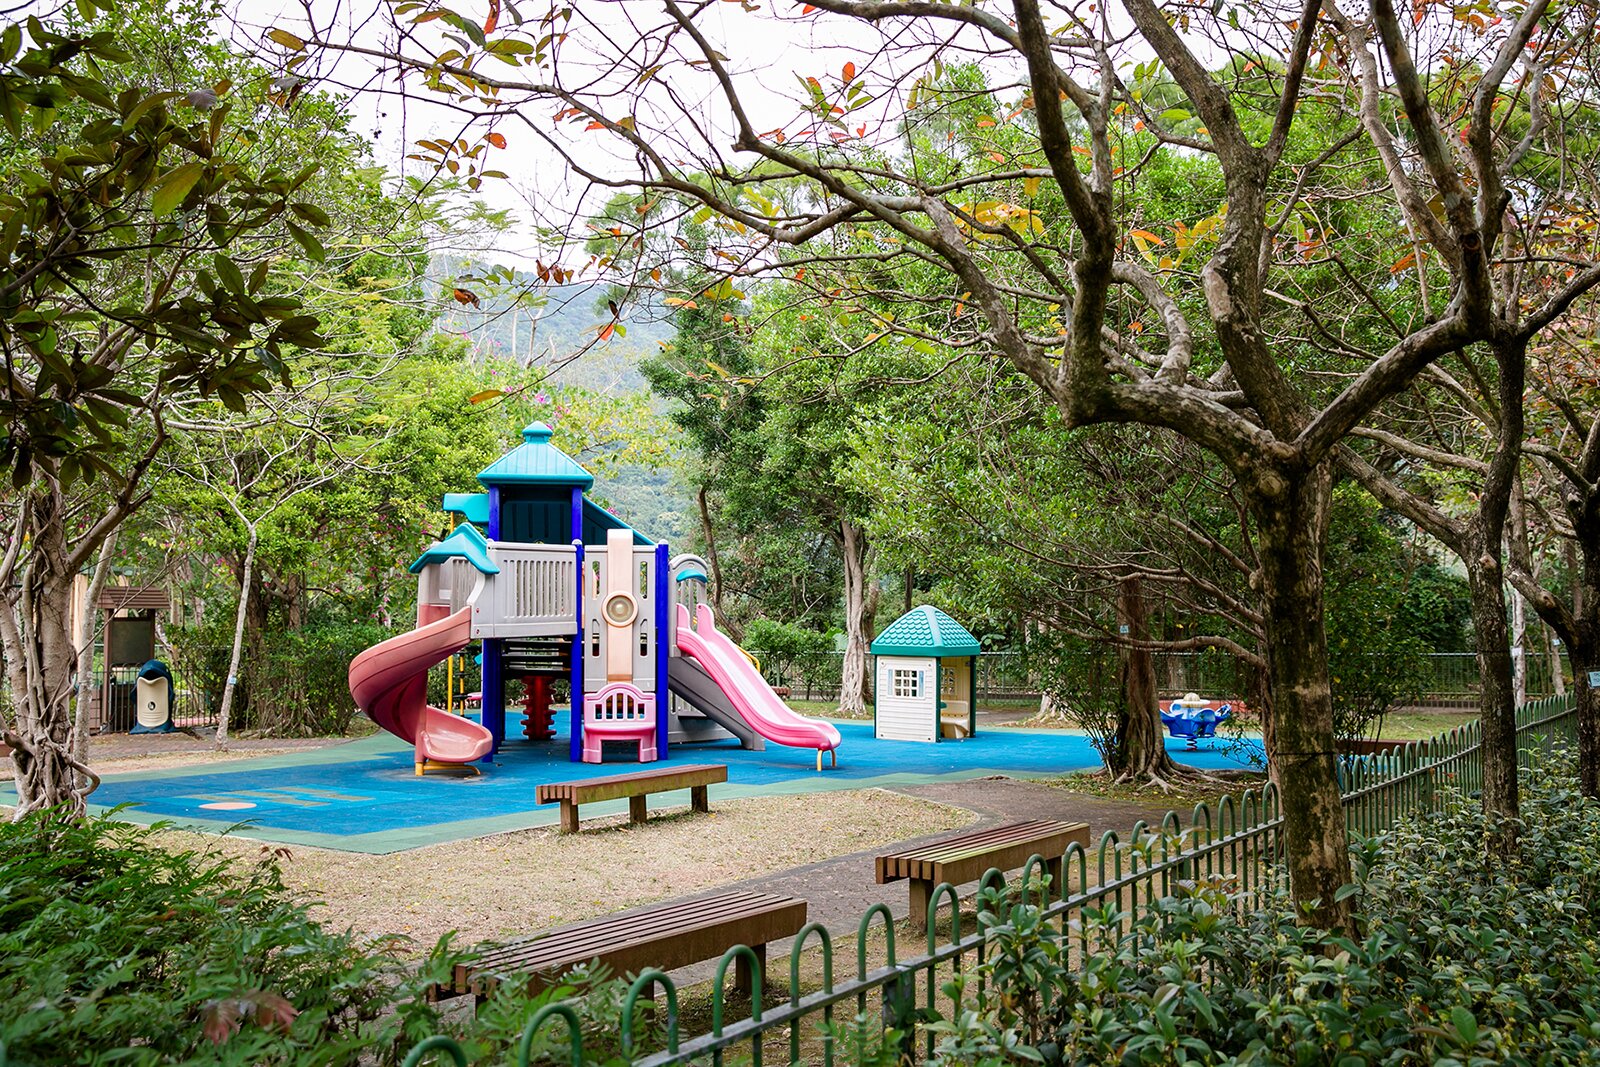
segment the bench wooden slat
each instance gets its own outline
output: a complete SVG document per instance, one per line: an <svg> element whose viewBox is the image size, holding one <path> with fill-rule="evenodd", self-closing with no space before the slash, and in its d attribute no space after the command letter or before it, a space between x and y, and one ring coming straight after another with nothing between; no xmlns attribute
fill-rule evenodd
<svg viewBox="0 0 1600 1067"><path fill-rule="evenodd" d="M484 955L476 964L480 969L487 966L507 966L515 961L540 959L565 953L588 951L592 947L623 939L639 939L640 934L624 934L620 925L627 916L607 916L571 925L503 946ZM651 937L670 937L681 931L717 921L727 915L737 915L760 907L773 898L764 895L740 893L725 895L693 902L687 907L654 910L647 915Z"/></svg>
<svg viewBox="0 0 1600 1067"><path fill-rule="evenodd" d="M727 769L725 765L689 765L681 767L664 768L597 778L542 784L536 787L536 800L540 804L563 800L581 804L727 782Z"/></svg>
<svg viewBox="0 0 1600 1067"><path fill-rule="evenodd" d="M1038 854L1049 860L1058 860L1073 841L1088 845L1087 824L1034 820L989 828L917 848L879 857L878 881L882 883L906 878L937 883L947 881L957 885L972 881L992 867L1007 871L1019 867L1032 855Z"/></svg>
<svg viewBox="0 0 1600 1067"><path fill-rule="evenodd" d="M492 971L527 972L531 991L542 989L576 966L597 960L624 974L652 966L671 969L720 955L734 944L752 945L763 956L766 943L795 934L805 922L806 902L797 898L739 891L667 905L653 910L597 918L493 950L476 962L455 967L453 992L487 994L498 981Z"/></svg>

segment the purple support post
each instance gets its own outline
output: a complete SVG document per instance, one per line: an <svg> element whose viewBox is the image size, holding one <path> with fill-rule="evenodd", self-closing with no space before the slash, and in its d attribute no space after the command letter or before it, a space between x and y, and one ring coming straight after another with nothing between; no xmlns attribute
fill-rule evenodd
<svg viewBox="0 0 1600 1067"><path fill-rule="evenodd" d="M665 542L656 545L656 588L655 592L656 640L656 677L657 745L658 759L666 759L668 755L669 718L668 657L670 653L668 642L669 625L668 621L670 580L669 569L668 546Z"/></svg>
<svg viewBox="0 0 1600 1067"><path fill-rule="evenodd" d="M490 731L493 739L490 753L483 758L483 762L491 762L504 740L505 728L504 685L501 658L501 642L497 639L484 639L482 643L480 718L483 726ZM491 541L499 540L500 531L501 490L492 485L488 490L489 507L486 538Z"/></svg>
<svg viewBox="0 0 1600 1067"><path fill-rule="evenodd" d="M482 725L490 731L493 740L490 753L483 758L483 762L491 762L504 741L505 727L504 685L501 658L501 641L497 639L484 639L482 643L481 696L480 704Z"/></svg>
<svg viewBox="0 0 1600 1067"><path fill-rule="evenodd" d="M575 602L576 624L571 666L570 685L571 696L569 714L570 727L569 753L571 762L580 762L582 758L582 745L584 678L583 664L587 639L585 623L583 597L585 581L585 560L584 547L581 539L574 538L573 545L575 556L577 585ZM575 490L575 495L581 502L581 492Z"/></svg>
<svg viewBox="0 0 1600 1067"><path fill-rule="evenodd" d="M571 491L571 531L570 536L573 541L581 543L583 536L582 520L583 516L583 491L581 487L574 486Z"/></svg>

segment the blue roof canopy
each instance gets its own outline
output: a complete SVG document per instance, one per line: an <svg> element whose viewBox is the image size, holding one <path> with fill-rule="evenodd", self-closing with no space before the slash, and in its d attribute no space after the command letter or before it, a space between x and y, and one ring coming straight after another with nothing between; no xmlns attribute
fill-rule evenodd
<svg viewBox="0 0 1600 1067"><path fill-rule="evenodd" d="M938 608L926 604L912 609L886 628L870 645L872 654L947 657L974 656L980 653L980 643L964 627Z"/></svg>
<svg viewBox="0 0 1600 1067"><path fill-rule="evenodd" d="M483 574L491 575L499 573L499 569L492 561L487 553L488 542L470 522L460 525L447 537L429 547L408 569L412 574L418 573L429 564L440 563L453 558L464 558Z"/></svg>
<svg viewBox="0 0 1600 1067"><path fill-rule="evenodd" d="M553 430L542 422L533 422L522 431L523 442L478 474L478 481L487 486L541 485L546 486L578 486L588 490L593 484L594 478L573 459L550 443Z"/></svg>

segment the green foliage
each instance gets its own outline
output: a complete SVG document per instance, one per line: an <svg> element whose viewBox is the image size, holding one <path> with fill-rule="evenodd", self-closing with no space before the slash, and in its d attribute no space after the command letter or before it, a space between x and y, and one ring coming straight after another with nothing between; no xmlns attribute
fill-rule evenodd
<svg viewBox="0 0 1600 1067"><path fill-rule="evenodd" d="M939 1064L1338 1064L1597 1064L1600 1056L1600 803L1579 796L1567 765L1527 770L1521 859L1486 864L1490 834L1478 805L1460 794L1447 794L1439 811L1405 819L1390 833L1357 844L1358 941L1299 925L1283 896L1251 911L1227 878L1215 875L1178 883L1175 893L1134 917L1112 905L1085 910L1080 923L1091 952L1074 962L1037 907L995 889L985 890L987 957L977 972L947 986L962 1008L935 1023Z"/></svg>
<svg viewBox="0 0 1600 1067"><path fill-rule="evenodd" d="M260 862L239 864L214 854L164 851L150 842L149 831L105 819L74 822L36 817L0 825L0 1038L13 1065L59 1065L115 1062L135 1064L338 1064L368 1057L394 1063L412 1042L439 1025L436 1014L419 995L454 962L447 941L437 946L420 969L397 961L393 942L364 945L352 934L324 930L283 886L274 855L264 848Z"/></svg>
<svg viewBox="0 0 1600 1067"><path fill-rule="evenodd" d="M539 1008L558 1001L574 1002L583 1024L589 1064L619 1064L617 1027L628 984L600 969L581 969L534 997L516 980L502 982L476 1014L446 1018L425 995L468 955L454 948L448 935L419 959L401 959L404 938L365 939L327 929L308 916L307 905L284 887L278 864L285 851L265 846L256 861L164 848L150 829L106 819L72 822L35 817L0 824L0 1061L14 1067L104 1064L272 1067L398 1063L417 1043L434 1034L449 1034L476 1063L512 1063L526 1023ZM565 1061L565 1028L550 1024L533 1041L534 1062ZM636 1008L634 1034L642 1047L659 1047L663 1037L655 1006L645 1001Z"/></svg>
<svg viewBox="0 0 1600 1067"><path fill-rule="evenodd" d="M833 681L837 674L837 660L833 653L833 637L799 625L758 618L751 621L744 630L743 644L760 658L764 675L775 684L791 684L795 681L819 683Z"/></svg>
<svg viewBox="0 0 1600 1067"><path fill-rule="evenodd" d="M242 411L245 395L284 375L288 349L320 343L317 317L304 313L299 298L274 287L273 257L239 249L304 238L329 220L303 193L320 164L259 154L250 147L267 132L253 127L275 107L254 87L235 88L230 78L208 85L192 64L184 73L195 81L154 91L141 78L150 65L136 33L29 19L0 34L0 119L12 138L0 167L0 325L14 378L0 397L7 428L0 454L20 488L41 459L66 484L99 472L118 478L129 412L148 403L147 393L158 386L168 399L195 391Z"/></svg>
<svg viewBox="0 0 1600 1067"><path fill-rule="evenodd" d="M1424 655L1441 649L1433 641L1457 641L1471 604L1461 580L1444 573L1422 549L1401 539L1395 524L1372 499L1352 485L1342 485L1335 492L1324 568L1328 576L1326 603L1330 685L1333 698L1336 736L1342 739L1374 736L1387 712L1419 700L1426 676Z"/></svg>

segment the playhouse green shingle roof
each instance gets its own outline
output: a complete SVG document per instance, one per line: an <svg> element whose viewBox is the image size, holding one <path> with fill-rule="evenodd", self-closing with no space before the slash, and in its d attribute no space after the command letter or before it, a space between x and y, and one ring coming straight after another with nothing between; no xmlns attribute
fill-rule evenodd
<svg viewBox="0 0 1600 1067"><path fill-rule="evenodd" d="M572 458L549 443L553 432L548 426L536 421L522 431L523 443L497 460L479 474L478 479L483 485L554 485L592 487L594 478Z"/></svg>
<svg viewBox="0 0 1600 1067"><path fill-rule="evenodd" d="M871 652L878 655L945 656L970 656L979 654L980 644L964 627L936 607L924 605L912 609L885 629L871 644Z"/></svg>
<svg viewBox="0 0 1600 1067"><path fill-rule="evenodd" d="M431 546L408 567L411 573L418 573L429 564L442 562L452 558L464 558L482 573L491 575L499 573L499 569L492 561L487 553L488 542L471 523L462 523L449 536Z"/></svg>

